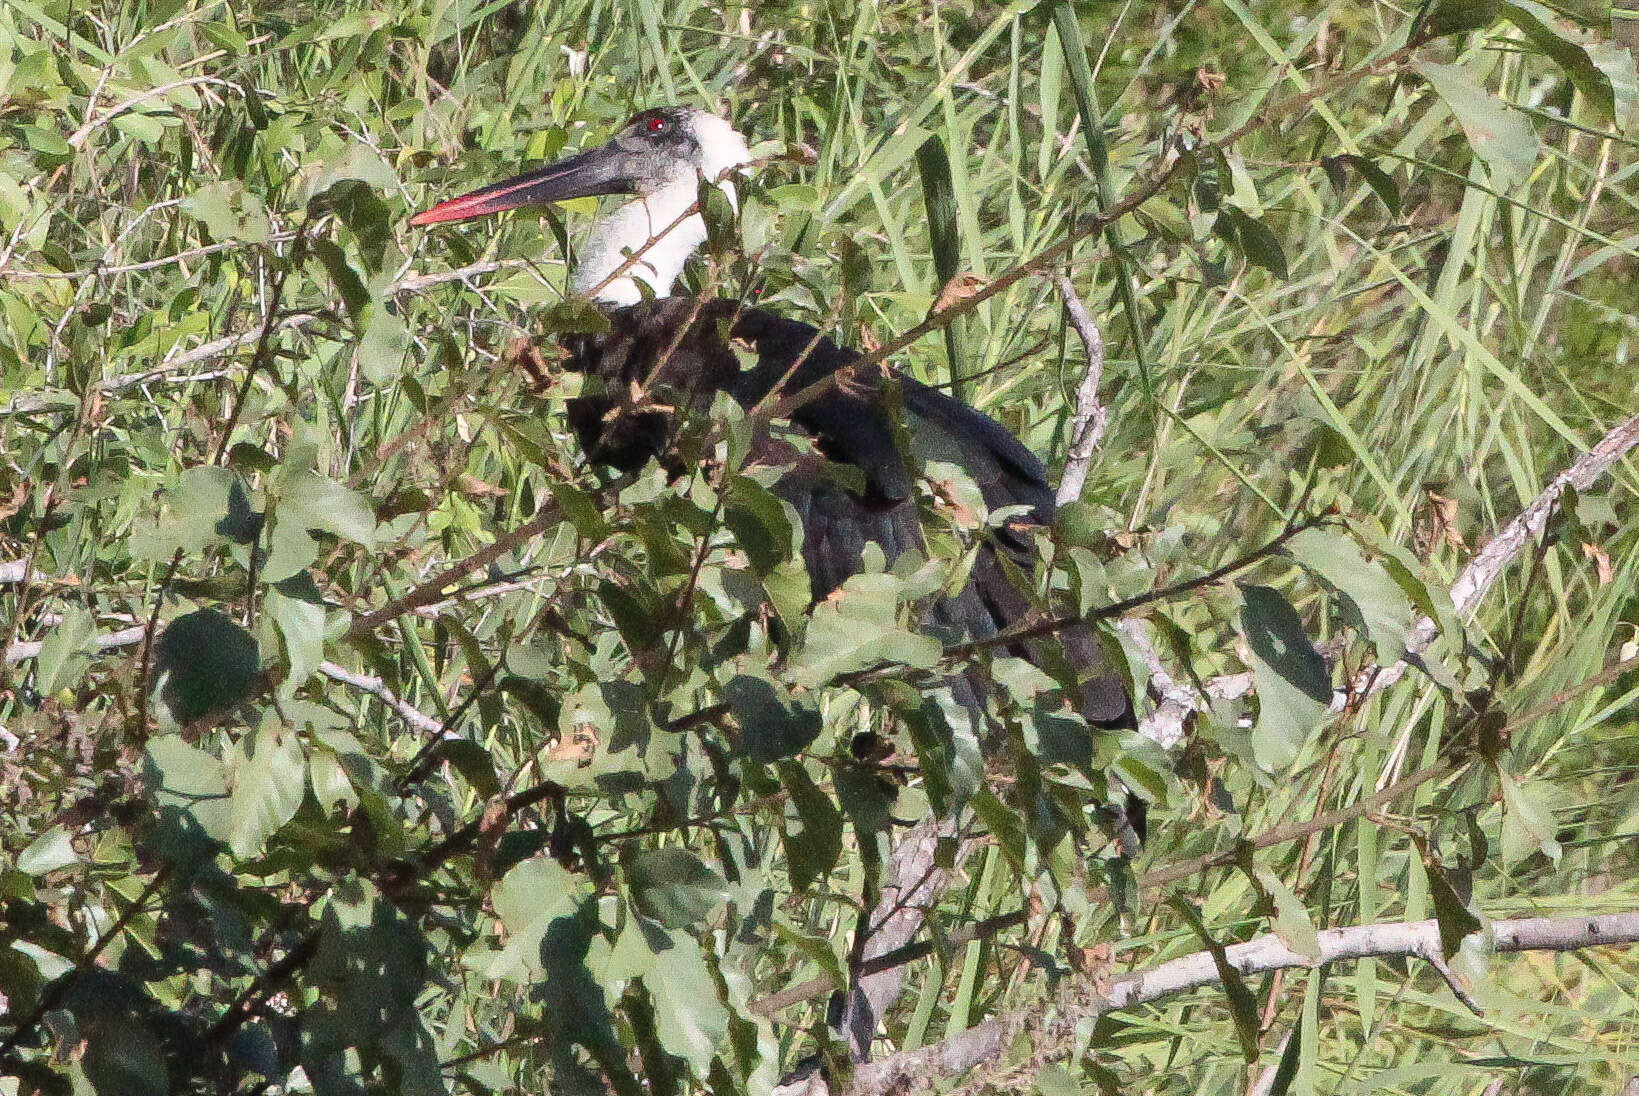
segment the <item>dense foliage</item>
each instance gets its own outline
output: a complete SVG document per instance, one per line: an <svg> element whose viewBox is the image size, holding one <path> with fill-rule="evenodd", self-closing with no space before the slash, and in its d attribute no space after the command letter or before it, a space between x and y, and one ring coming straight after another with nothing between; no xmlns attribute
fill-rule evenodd
<svg viewBox="0 0 1639 1096"><path fill-rule="evenodd" d="M1633 953L1489 955L1485 926L1507 916L1631 910L1639 893L1638 558L1632 464L1569 496L1471 607L1451 586L1479 549L1620 420L1633 416L1634 70L1593 4L1073 3L317 2L8 0L0 9L0 444L0 1092L759 1092L816 1052L844 1086L848 1057L826 1025L828 990L849 980L866 911L917 823L954 817L935 859L950 871L874 1052L931 1046L991 1017L1011 1016L1005 1049L962 1084L1137 1092L1608 1092L1639 1065ZM580 379L558 369L554 335L597 322L564 292L564 258L591 202L458 229L408 229L411 210L607 135L634 109L668 101L723 109L766 161L690 276L704 293L747 291L976 403L1061 469L1089 359L1102 359L1104 431L1079 498L1042 534L1041 617L1089 616L1129 674L1148 731L1094 731L1065 708L1062 682L1007 652L926 632L917 605L962 578L991 515L955 468L930 459L921 484L930 555L867 571L812 608L792 516L748 454L752 422L725 400L687 436L687 475L587 468L562 421ZM1372 959L1243 979L1090 1019L1093 994L1127 971L1269 932L1308 955L1323 928L1437 917L1452 964ZM1130 857L1105 807L1130 793L1148 803L1148 840ZM952 701L954 671L986 683L984 719ZM1433 639L1403 678L1388 672L1420 635ZM1070 322L1084 303L1103 338Z"/></svg>

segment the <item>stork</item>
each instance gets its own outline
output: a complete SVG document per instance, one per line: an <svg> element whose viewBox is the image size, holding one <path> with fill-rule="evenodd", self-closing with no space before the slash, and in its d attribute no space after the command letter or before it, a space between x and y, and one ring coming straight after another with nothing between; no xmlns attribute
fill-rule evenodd
<svg viewBox="0 0 1639 1096"><path fill-rule="evenodd" d="M796 460L774 489L803 520L803 555L816 602L861 570L866 544L877 544L890 567L904 552L926 548L916 502L916 460L907 452L957 463L973 479L990 511L1018 507L1024 523L1050 524L1055 497L1041 461L993 419L943 392L889 369L859 370L860 355L822 336L814 327L735 300L671 296L688 260L708 237L698 207L702 181L716 185L735 203L735 178L753 166L746 140L727 120L703 110L672 106L639 112L607 143L426 209L411 220L415 226L460 221L522 207L590 196L621 195L625 199L594 221L571 275L571 288L606 310L609 330L570 339L568 367L589 377L581 395L569 401L569 420L590 460L630 471L664 455L672 436L671 409L704 409L719 390L752 409L776 391L788 395L845 369L847 377L795 409L789 420L812 440L820 458ZM1037 565L1033 540L1025 530L1003 526L982 546L964 588L933 600L925 622L947 640L991 638L1028 615L1031 602L1015 582ZM1105 727L1129 724L1131 704L1089 630L1071 627L1057 639L1079 679L1077 708L1088 721ZM1017 652L1038 663L1061 660L1050 640L1037 640ZM756 364L744 368L729 341L751 344ZM827 473L830 461L858 469L852 479ZM634 404L636 391L650 393L649 402Z"/></svg>

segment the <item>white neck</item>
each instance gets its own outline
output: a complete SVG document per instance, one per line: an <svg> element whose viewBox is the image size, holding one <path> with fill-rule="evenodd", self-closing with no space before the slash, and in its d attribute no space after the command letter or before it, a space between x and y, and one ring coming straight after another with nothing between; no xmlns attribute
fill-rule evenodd
<svg viewBox="0 0 1639 1096"><path fill-rule="evenodd" d="M698 199L698 182L692 173L681 176L658 190L626 202L598 219L585 240L571 281L573 292L593 295L595 300L619 306L635 304L643 298L638 282L647 284L653 297L669 296L687 261L706 239L705 223L699 213L683 215Z"/></svg>

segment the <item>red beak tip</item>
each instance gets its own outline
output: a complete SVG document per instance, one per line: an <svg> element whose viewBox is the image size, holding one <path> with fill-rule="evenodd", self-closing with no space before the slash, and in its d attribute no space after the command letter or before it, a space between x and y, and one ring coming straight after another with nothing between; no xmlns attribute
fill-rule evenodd
<svg viewBox="0 0 1639 1096"><path fill-rule="evenodd" d="M413 226L423 226L440 223L454 218L442 210L446 202L435 206L417 213L411 217L409 223Z"/></svg>

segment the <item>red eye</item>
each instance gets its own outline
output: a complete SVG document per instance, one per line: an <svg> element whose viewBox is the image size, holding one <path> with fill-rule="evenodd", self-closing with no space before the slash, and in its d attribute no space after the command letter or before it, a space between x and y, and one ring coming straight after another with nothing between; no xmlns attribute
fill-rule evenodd
<svg viewBox="0 0 1639 1096"><path fill-rule="evenodd" d="M647 128L649 132L656 133L664 131L666 124L663 118L654 117L647 120Z"/></svg>

